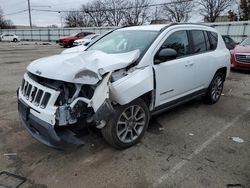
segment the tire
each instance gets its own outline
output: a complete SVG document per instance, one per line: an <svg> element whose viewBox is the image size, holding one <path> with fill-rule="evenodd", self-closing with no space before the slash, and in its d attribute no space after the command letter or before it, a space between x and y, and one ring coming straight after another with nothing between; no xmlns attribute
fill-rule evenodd
<svg viewBox="0 0 250 188"><path fill-rule="evenodd" d="M121 106L117 106L115 109L115 114L113 118L107 122L107 124L102 130L102 134L105 140L112 146L118 149L124 149L134 145L140 141L144 134L147 129L149 121L149 111L147 106L142 99L136 99L128 104Z"/></svg>
<svg viewBox="0 0 250 188"><path fill-rule="evenodd" d="M75 41L70 41L68 44L68 45L70 48L73 47L73 42Z"/></svg>
<svg viewBox="0 0 250 188"><path fill-rule="evenodd" d="M208 104L214 104L219 101L221 95L223 90L224 85L225 77L221 72L217 72L219 73L216 73L210 84L205 96L204 95L204 99L203 97L205 103Z"/></svg>
<svg viewBox="0 0 250 188"><path fill-rule="evenodd" d="M17 42L18 41L15 37L13 40L13 42Z"/></svg>

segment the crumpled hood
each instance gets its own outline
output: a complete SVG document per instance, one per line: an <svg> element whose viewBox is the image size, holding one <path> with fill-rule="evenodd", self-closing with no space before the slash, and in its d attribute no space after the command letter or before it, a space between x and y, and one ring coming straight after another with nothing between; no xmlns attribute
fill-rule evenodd
<svg viewBox="0 0 250 188"><path fill-rule="evenodd" d="M97 83L98 81L102 79L102 75L108 72L124 68L134 62L139 58L140 54L139 50L132 51L127 53L117 54L107 54L100 51L92 50L90 51L86 51L79 53L73 53L61 54L39 59L32 62L27 68L28 71L36 75L47 78L51 79L64 81L73 83L90 84L92 85Z"/></svg>

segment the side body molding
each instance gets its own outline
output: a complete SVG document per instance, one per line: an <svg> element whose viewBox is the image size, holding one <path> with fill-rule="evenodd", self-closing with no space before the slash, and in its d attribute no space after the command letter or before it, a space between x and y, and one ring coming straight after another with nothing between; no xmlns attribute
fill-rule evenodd
<svg viewBox="0 0 250 188"><path fill-rule="evenodd" d="M147 66L136 70L124 77L120 79L115 82L111 83L110 88L110 99L122 105L126 104L130 102L148 92L153 90L154 88L154 79L153 70L151 66Z"/></svg>

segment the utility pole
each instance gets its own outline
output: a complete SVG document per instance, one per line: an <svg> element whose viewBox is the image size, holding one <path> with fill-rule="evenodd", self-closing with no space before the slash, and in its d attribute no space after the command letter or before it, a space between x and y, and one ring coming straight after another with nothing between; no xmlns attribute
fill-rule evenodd
<svg viewBox="0 0 250 188"><path fill-rule="evenodd" d="M30 1L31 0L28 0L28 5L29 17L30 27L32 30L32 25L31 14Z"/></svg>

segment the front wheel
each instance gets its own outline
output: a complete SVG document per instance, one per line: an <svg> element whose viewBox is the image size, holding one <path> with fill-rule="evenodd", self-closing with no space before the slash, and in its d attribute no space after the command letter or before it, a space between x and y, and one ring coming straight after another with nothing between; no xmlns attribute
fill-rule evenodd
<svg viewBox="0 0 250 188"><path fill-rule="evenodd" d="M219 100L223 90L224 82L224 78L225 78L223 74L219 72L217 73L216 73L212 81L211 82L206 94L204 97L204 102L208 104L215 104Z"/></svg>
<svg viewBox="0 0 250 188"><path fill-rule="evenodd" d="M115 110L115 114L113 117L102 130L102 134L105 140L111 145L116 148L121 149L127 148L138 143L143 136L145 132L147 129L149 121L149 111L147 106L144 102L144 101L140 99L136 99L128 104L122 106L118 106Z"/></svg>
<svg viewBox="0 0 250 188"><path fill-rule="evenodd" d="M15 37L13 40L13 42L17 42L18 41Z"/></svg>

